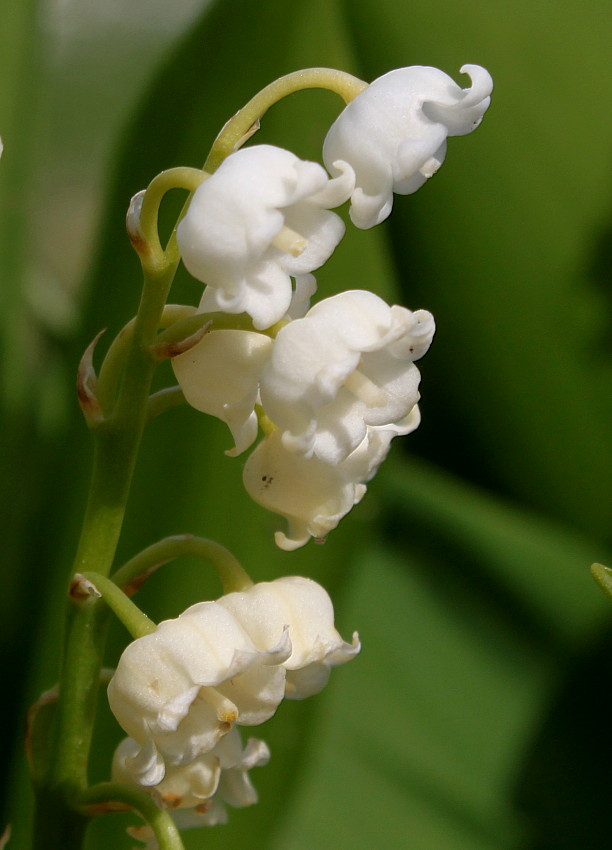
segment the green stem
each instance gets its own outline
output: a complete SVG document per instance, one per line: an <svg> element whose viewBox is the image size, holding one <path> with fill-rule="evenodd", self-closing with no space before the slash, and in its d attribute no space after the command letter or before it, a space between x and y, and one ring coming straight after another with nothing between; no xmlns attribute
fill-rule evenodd
<svg viewBox="0 0 612 850"><path fill-rule="evenodd" d="M150 396L147 409L147 423L168 410L186 403L184 394L179 386L172 386L159 391Z"/></svg>
<svg viewBox="0 0 612 850"><path fill-rule="evenodd" d="M259 120L269 108L283 98L297 91L312 88L322 88L338 94L347 104L367 87L367 83L347 73L338 70L325 68L312 68L293 72L278 79L263 89L256 95L232 118L224 126L214 142L204 166L204 172L213 173L225 158L239 148L257 128Z"/></svg>
<svg viewBox="0 0 612 850"><path fill-rule="evenodd" d="M154 632L157 625L137 606L127 596L112 579L94 572L87 572L79 575L93 585L93 589L98 592L106 604L122 623L135 639Z"/></svg>
<svg viewBox="0 0 612 850"><path fill-rule="evenodd" d="M36 807L33 830L33 847L42 850L49 850L49 848L82 848L86 829L92 819L73 808L66 806L64 797L60 791L47 787L37 789L36 800Z"/></svg>
<svg viewBox="0 0 612 850"><path fill-rule="evenodd" d="M245 590L252 586L253 582L232 553L221 545L208 539L189 535L178 535L165 538L151 545L132 558L113 574L112 581L127 593L134 593L154 571L166 563L182 555L191 555L210 561L220 579L224 594Z"/></svg>
<svg viewBox="0 0 612 850"><path fill-rule="evenodd" d="M137 219L138 235L145 241L147 248L147 253L151 258L152 263L164 267L169 263L178 262L179 257L175 241L170 240L165 251L162 247L159 239L158 224L158 214L163 196L170 190L176 188L186 189L190 194L210 175L204 171L186 166L182 166L163 171L152 180L143 196L142 205L138 211ZM128 216L128 231L130 231L130 221Z"/></svg>
<svg viewBox="0 0 612 850"><path fill-rule="evenodd" d="M160 809L146 792L120 783L112 782L104 782L91 787L80 796L79 804L92 814L104 813L119 810L114 804L122 804L140 813L152 828L160 850L183 850L183 844L176 826L171 816L166 810Z"/></svg>
<svg viewBox="0 0 612 850"><path fill-rule="evenodd" d="M80 540L71 574L93 571L106 577L110 572L123 522L137 454L144 426L155 361L150 352L155 339L176 266L171 264L161 271L145 273L145 282L113 414L94 428L94 461L89 495ZM50 768L40 790L35 848L61 847L65 850L75 850L82 846L75 826L74 837L53 843L44 839L55 827L50 821L51 811L58 822L77 823L71 812L88 783L87 770L95 713L97 691L109 612L101 600L93 598L72 607L68 620L64 657L61 671L55 730L51 748ZM46 802L47 796L55 801L51 810Z"/></svg>
<svg viewBox="0 0 612 850"><path fill-rule="evenodd" d="M84 830L82 818L74 816L74 800L87 784L87 771L93 721L96 707L99 676L102 664L102 655L110 613L93 597L70 609L67 626L67 636L55 723L54 738L48 770L41 779L38 791L34 848L42 850L49 847L80 848L82 844L74 839L68 840L68 835L79 835L78 825ZM67 836L59 840L64 831ZM52 835L57 835L57 840L52 840Z"/></svg>

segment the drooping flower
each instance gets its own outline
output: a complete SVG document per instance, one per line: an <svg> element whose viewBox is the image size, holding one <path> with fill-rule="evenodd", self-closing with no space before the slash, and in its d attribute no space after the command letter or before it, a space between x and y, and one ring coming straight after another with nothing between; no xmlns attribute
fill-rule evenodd
<svg viewBox="0 0 612 850"><path fill-rule="evenodd" d="M321 691L327 682L331 668L347 662L360 651L358 635L354 633L352 643L345 642L335 628L333 605L325 589L311 579L297 576L292 576L255 584L246 591L231 593L222 597L219 602L234 614L259 649L276 646L283 632L287 627L292 649L291 655L282 663L286 670L286 697L294 699L302 699Z"/></svg>
<svg viewBox="0 0 612 850"><path fill-rule="evenodd" d="M235 727L219 741L213 750L198 756L194 760L183 765L167 766L162 780L154 785L143 783L141 773L133 768L138 762L141 749L140 744L131 738L125 738L118 746L113 757L112 780L126 783L136 787L143 788L156 797L162 807L169 809L194 807L211 798L217 790L221 773L221 765L216 748L229 737L238 733Z"/></svg>
<svg viewBox="0 0 612 850"><path fill-rule="evenodd" d="M227 157L214 174L204 181L195 192L188 210L177 231L178 244L183 261L192 275L207 284L200 306L202 312L248 313L252 318L256 329L266 329L278 321L288 312L292 298L291 276L297 281L325 263L344 234L344 225L340 218L329 210L345 201L352 192L352 173L330 180L323 167L316 163L302 160L288 151L267 144L241 149Z"/></svg>
<svg viewBox="0 0 612 850"><path fill-rule="evenodd" d="M215 602L202 602L190 607L177 618L160 623L155 631L130 643L122 655L108 689L109 705L122 728L140 747L137 757L131 761L131 771L141 785L158 785L169 765L183 765L212 750L233 725L257 725L273 715L284 695L285 673L282 663L292 652L287 632L280 636L278 644L263 651L256 647L238 620L224 607Z"/></svg>
<svg viewBox="0 0 612 850"><path fill-rule="evenodd" d="M254 804L257 800L256 794L247 774L252 767L264 765L269 761L270 755L267 745L259 739L249 738L244 749L239 732L235 726L229 733L221 738L210 752L199 756L187 764L167 767L163 780L155 786L142 785L132 771L131 764L138 755L139 745L131 738L124 739L117 748L113 759L112 780L125 782L134 786L145 788L165 809L186 809L201 808L200 814L211 812L213 797L218 804L225 802L236 808ZM202 807L203 801L210 801L209 805ZM226 822L224 818L214 822Z"/></svg>
<svg viewBox="0 0 612 850"><path fill-rule="evenodd" d="M438 169L446 156L446 137L467 134L477 127L489 105L493 84L489 73L483 67L468 64L461 67L461 73L467 73L473 82L470 88L462 89L445 73L433 67L416 66L394 70L375 80L349 103L329 130L323 147L323 159L330 173L347 173L347 163L355 176L355 188L352 195L350 215L354 224L361 228L369 228L383 221L390 213L393 202L393 193L410 194L422 186Z"/></svg>
<svg viewBox="0 0 612 850"><path fill-rule="evenodd" d="M257 419L254 409L259 399L259 380L263 367L270 355L273 343L269 337L252 331L224 329L209 332L193 347L172 359L172 365L178 382L189 404L200 411L218 418L227 423L235 442L235 447L227 452L228 455L237 455L250 446L257 436Z"/></svg>
<svg viewBox="0 0 612 850"><path fill-rule="evenodd" d="M344 461L365 439L368 427L385 428L396 434L408 433L415 426L411 414L419 399L420 374L413 362L428 350L435 328L433 318L425 309L414 312L399 306L389 307L381 298L367 291L355 290L341 293L318 303L303 318L290 322L279 331L261 379L261 398L266 414L283 433L281 438L285 448L334 464Z"/></svg>
<svg viewBox="0 0 612 850"><path fill-rule="evenodd" d="M371 479L384 459L395 432L389 429L370 427L360 445L344 460L336 464L329 464L313 455L309 457L286 448L279 430L274 431L263 439L249 457L243 471L243 482L248 493L258 504L286 518L288 522L288 532L275 532L275 542L282 549L293 550L302 546L311 538L324 538L365 494L367 481ZM417 427L420 420L418 406L414 406L404 426L404 433Z"/></svg>
<svg viewBox="0 0 612 850"><path fill-rule="evenodd" d="M138 757L139 745L131 738L123 739L113 757L112 776L113 780L145 789L161 807L171 811L174 820L179 828L210 826L227 823L226 804L238 809L257 803L257 793L247 773L251 768L264 765L269 761L270 753L265 742L251 737L243 748L238 730L234 729L220 740L212 751L185 765L168 767L163 780L155 786L142 786L131 769L132 762ZM146 850L157 850L158 845L148 824L128 829L131 836L147 843Z"/></svg>

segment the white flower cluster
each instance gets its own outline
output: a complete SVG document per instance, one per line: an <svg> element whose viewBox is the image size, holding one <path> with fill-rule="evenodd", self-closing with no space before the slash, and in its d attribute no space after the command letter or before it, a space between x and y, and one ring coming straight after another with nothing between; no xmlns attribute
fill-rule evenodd
<svg viewBox="0 0 612 850"><path fill-rule="evenodd" d="M288 532L276 532L276 544L285 549L298 548L312 537L323 538L364 495L366 482L375 474L394 436L411 432L419 424L419 371L413 363L428 350L435 328L430 312L387 305L380 297L363 290L347 291L307 308L316 285L312 272L327 261L344 234L344 223L329 209L351 199L350 218L360 229L376 225L390 214L394 193L413 193L439 168L445 157L447 136L467 134L477 126L490 102L492 82L487 70L470 64L461 69L471 76L472 86L464 90L438 68L414 67L392 71L369 85L349 103L328 132L322 156L333 178L317 163L302 161L290 152L263 144L234 152L196 190L187 214L177 229L179 249L187 269L206 286L198 309L205 313L248 314L254 330L213 329L192 349L173 358L174 372L189 404L228 423L235 444L228 454L239 454L254 444L260 423L267 434L244 466L244 485L255 501L288 519Z"/></svg>
<svg viewBox="0 0 612 850"><path fill-rule="evenodd" d="M237 727L258 725L272 717L283 698L302 699L320 691L328 680L330 669L351 659L361 650L357 635L347 644L335 629L333 607L327 592L312 580L300 577L285 577L225 595L216 601L196 603L175 619L161 622L152 633L136 640L126 647L108 688L109 705L128 737L118 747L113 762L113 779L147 790L161 806L174 812L179 827L220 824L226 821L224 803L236 807L252 805L258 799L248 776L249 768L266 763L270 754L264 742L250 738L244 750ZM147 827L139 827L133 834L144 841L153 840Z"/></svg>

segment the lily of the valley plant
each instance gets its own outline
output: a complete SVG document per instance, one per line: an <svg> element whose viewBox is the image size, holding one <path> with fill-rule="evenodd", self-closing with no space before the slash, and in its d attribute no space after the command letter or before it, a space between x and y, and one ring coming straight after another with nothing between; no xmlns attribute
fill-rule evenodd
<svg viewBox="0 0 612 850"><path fill-rule="evenodd" d="M120 566L114 562L137 452L146 421L181 402L228 425L227 455L242 457L244 486L254 501L280 516L275 544L289 551L326 537L362 497L396 436L409 434L420 424L418 360L427 352L434 334L434 319L427 310L391 305L360 286L311 304L317 289L315 275L342 242L346 224L335 209L350 201L349 220L360 229L375 226L391 214L394 193L413 194L445 160L447 138L472 132L489 106L492 81L483 67L465 65L472 83L464 89L435 67L413 67L392 71L370 84L338 71L313 69L282 77L254 97L219 133L202 170L185 166L162 172L129 204L127 230L141 263L144 280L139 311L110 346L97 373L93 366L95 340L82 357L78 375L79 400L95 443L92 484L70 584L71 606L60 682L31 707L28 740L32 774L38 797L34 848L80 848L90 819L116 810L137 814L128 832L150 850L182 848L179 829L225 823L229 807L246 807L258 801L249 770L266 764L271 754L255 727L271 719L285 700L308 698L325 688L331 669L347 662L361 651L357 633L346 642L335 628L333 607L326 590L308 578L293 576L254 584L238 561L218 543L186 535L159 540ZM266 110L283 96L310 86L334 90L346 103L323 143L322 164L301 160L289 150L247 143ZM215 600L197 600L178 617L155 624L130 598L156 567L185 553L206 559L218 572L223 594ZM87 778L97 692L106 683L110 707L126 736L108 756L109 780L92 786ZM157 226L158 209L167 190L179 187L188 191L188 200L166 247L161 246ZM116 614L133 637L111 672L99 667L109 614ZM167 304L169 292L179 262L203 285L199 305ZM155 366L170 358L178 385L150 394Z"/></svg>

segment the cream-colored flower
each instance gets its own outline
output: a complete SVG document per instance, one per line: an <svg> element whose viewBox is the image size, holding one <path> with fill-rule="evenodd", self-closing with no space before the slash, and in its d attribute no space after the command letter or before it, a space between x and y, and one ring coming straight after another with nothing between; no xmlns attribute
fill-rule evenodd
<svg viewBox="0 0 612 850"><path fill-rule="evenodd" d="M345 642L335 628L332 602L325 589L311 579L296 576L292 576L255 584L245 591L227 594L219 600L240 622L258 648L264 650L277 644L287 627L292 649L291 655L282 663L286 670L286 697L294 699L301 699L319 692L326 684L332 667L339 666L354 657L361 650L357 633L353 635L352 643Z"/></svg>
<svg viewBox="0 0 612 850"><path fill-rule="evenodd" d="M433 67L416 66L393 70L374 81L348 104L329 130L323 149L323 159L330 173L347 175L347 165L355 176L355 187L351 200L350 218L359 228L369 228L381 222L390 214L393 202L393 193L410 194L422 186L438 169L446 156L446 137L468 134L477 127L489 105L493 84L490 74L481 66L467 64L460 69L473 80L470 88L462 89L447 74Z"/></svg>
<svg viewBox="0 0 612 850"><path fill-rule="evenodd" d="M276 531L275 540L280 549L293 550L302 546L312 538L324 538L365 494L367 481L371 479L386 456L391 440L396 434L393 430L382 428L369 428L361 444L344 460L336 464L327 463L314 456L309 457L286 448L280 431L276 430L262 440L247 460L243 473L243 482L248 493L258 504L286 518L288 522L288 532ZM404 433L417 427L419 420L418 406L414 406L404 426Z"/></svg>
<svg viewBox="0 0 612 850"><path fill-rule="evenodd" d="M226 158L214 174L204 181L195 192L187 213L178 228L177 235L180 252L186 267L194 277L207 284L200 306L202 312L248 313L252 318L256 329L266 329L284 317L290 308L293 294L291 276L299 284L303 276L320 267L328 258L344 234L344 225L340 218L329 210L345 201L352 192L352 172L342 177L340 165L338 178L331 181L321 165L300 159L288 151L267 144L240 149Z"/></svg>
<svg viewBox="0 0 612 850"><path fill-rule="evenodd" d="M182 829L227 823L226 804L238 809L257 803L257 794L248 774L251 768L264 765L269 761L270 755L267 745L261 740L249 738L244 749L238 730L234 729L220 740L212 751L198 757L194 761L184 765L168 767L163 780L155 786L143 786L132 771L132 763L138 758L139 746L132 738L123 739L113 757L112 780L145 789L161 807L170 811L177 826ZM133 837L146 843L146 850L157 850L158 846L151 828L147 824L127 830Z"/></svg>
<svg viewBox="0 0 612 850"><path fill-rule="evenodd" d="M334 464L344 461L364 440L369 427L384 428L396 434L408 433L415 426L411 413L419 399L420 374L413 362L426 352L432 339L435 327L432 315L423 309L414 312L399 306L390 307L379 297L368 291L355 290L341 293L315 304L303 318L290 322L279 331L261 378L261 401L266 414L283 433L281 438L286 448Z"/></svg>
<svg viewBox="0 0 612 850"><path fill-rule="evenodd" d="M216 792L221 774L221 765L216 748L229 737L238 733L235 727L227 735L223 737L211 751L198 756L192 761L186 764L166 767L163 779L155 785L143 783L141 775L134 767L138 762L141 749L140 744L131 738L125 738L119 745L113 757L112 776L113 780L123 782L146 790L153 795L164 808L170 809L195 807L213 796Z"/></svg>
<svg viewBox="0 0 612 850"><path fill-rule="evenodd" d="M108 689L109 706L125 732L138 743L140 750L131 763L131 771L141 785L158 785L170 765L183 765L212 750L233 725L257 725L272 716L284 695L285 671L281 664L292 652L287 632L280 636L278 644L262 652L256 647L239 621L229 610L216 602L202 602L190 607L177 618L160 623L154 632L130 643L122 655Z"/></svg>

